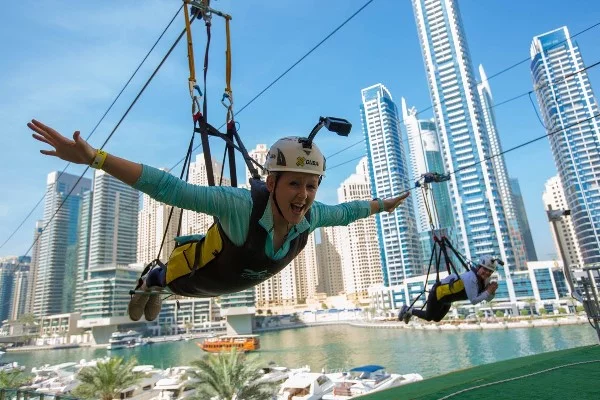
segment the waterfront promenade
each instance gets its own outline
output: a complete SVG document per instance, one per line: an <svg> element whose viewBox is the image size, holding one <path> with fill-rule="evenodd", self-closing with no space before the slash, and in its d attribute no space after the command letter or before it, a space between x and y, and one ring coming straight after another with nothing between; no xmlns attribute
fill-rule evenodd
<svg viewBox="0 0 600 400"><path fill-rule="evenodd" d="M479 366L447 374L408 385L362 397L365 400L412 399L416 400L443 399L572 399L584 400L600 398L600 345L592 345L528 356Z"/></svg>

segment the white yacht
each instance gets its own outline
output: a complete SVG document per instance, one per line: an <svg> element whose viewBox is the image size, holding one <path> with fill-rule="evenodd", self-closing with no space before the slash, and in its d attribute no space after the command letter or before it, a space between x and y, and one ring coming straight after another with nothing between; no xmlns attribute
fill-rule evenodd
<svg viewBox="0 0 600 400"><path fill-rule="evenodd" d="M403 375L386 373L385 368L378 365L366 365L351 369L347 372L327 375L335 382L332 392L322 397L323 400L345 400L360 396L372 392L387 389L423 380L422 376L416 373L406 374Z"/></svg>
<svg viewBox="0 0 600 400"><path fill-rule="evenodd" d="M332 380L327 376L321 373L300 372L287 379L282 385L278 395L277 400L319 400L323 399L325 395L333 390L334 384Z"/></svg>
<svg viewBox="0 0 600 400"><path fill-rule="evenodd" d="M150 399L154 400L175 400L184 399L193 396L196 391L194 388L197 381L189 378L188 373L192 368L192 367L181 366L183 367L172 367L165 370L164 377L156 382L152 390L158 395Z"/></svg>
<svg viewBox="0 0 600 400"><path fill-rule="evenodd" d="M136 347L147 343L142 339L142 334L134 330L130 330L126 332L114 332L109 340L109 344L107 346L107 350Z"/></svg>
<svg viewBox="0 0 600 400"><path fill-rule="evenodd" d="M261 368L262 375L257 379L256 379L255 383L260 383L264 382L269 383L277 383L281 384L287 379L299 373L306 372L310 372L310 368L308 365L300 368L292 369L274 364L270 364L266 367Z"/></svg>

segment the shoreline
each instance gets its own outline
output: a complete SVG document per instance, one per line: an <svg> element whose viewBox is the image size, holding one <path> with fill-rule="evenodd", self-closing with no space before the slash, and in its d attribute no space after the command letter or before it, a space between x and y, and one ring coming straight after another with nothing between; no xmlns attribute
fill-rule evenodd
<svg viewBox="0 0 600 400"><path fill-rule="evenodd" d="M552 327L572 325L580 325L588 323L587 318L582 316L569 317L530 319L524 319L513 321L458 321L438 323L432 323L413 321L408 325L401 322L370 322L358 320L344 320L313 322L285 325L257 329L253 332L257 334L276 331L334 325L348 325L361 328L418 330L429 331L465 331L511 329L534 328ZM6 349L6 353L31 352L43 350L55 350L85 348L99 348L106 347L106 344L77 343L73 344L32 346L11 347ZM156 344L164 342L178 341L181 335L169 335L149 338ZM205 333L188 338L193 340L206 337Z"/></svg>
<svg viewBox="0 0 600 400"><path fill-rule="evenodd" d="M475 321L469 322L463 321L459 321L436 323L421 322L413 321L408 325L398 321L390 322L369 322L358 320L349 320L313 322L278 326L256 329L254 333L260 333L290 329L305 328L316 326L339 325L341 324L365 328L422 330L435 331L442 331L449 330L458 331L462 330L465 331L495 329L508 329L531 328L551 327L573 325L580 325L588 323L587 318L582 316L561 317L532 319L524 319L509 321Z"/></svg>

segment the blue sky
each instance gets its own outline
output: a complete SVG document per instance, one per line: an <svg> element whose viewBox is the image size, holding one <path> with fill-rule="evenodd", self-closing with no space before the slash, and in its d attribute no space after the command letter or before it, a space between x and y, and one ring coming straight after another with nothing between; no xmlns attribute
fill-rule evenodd
<svg viewBox="0 0 600 400"><path fill-rule="evenodd" d="M142 2L124 1L84 2L60 1L10 2L4 5L0 36L5 38L0 48L0 147L3 153L0 165L0 179L5 189L0 199L0 244L4 242L44 194L47 173L65 168L64 162L39 155L42 145L31 138L25 123L34 117L69 135L78 128L86 137L178 8L179 0ZM387 86L399 106L401 96L420 110L431 105L410 1L376 0L237 117L242 137L249 150L259 143L271 144L277 137L293 134L306 135L322 114L348 118L355 126L348 139L321 132L317 139L326 156L362 139L359 111L361 89L379 82ZM232 86L238 110L367 0L302 1L213 0L212 6L231 14L233 67ZM595 0L480 1L463 0L459 2L474 67L483 64L489 77L528 56L532 36L566 25L572 35L600 21L600 8ZM110 153L158 167L170 167L183 157L191 131L186 48L182 41L105 148ZM510 175L520 180L539 258L548 259L555 256L541 200L545 181L556 173L547 139L505 155ZM527 96L495 109L502 145L506 149L544 134ZM181 15L89 142L94 146L101 145L184 25ZM225 120L225 111L219 102L224 88L224 23L214 16L208 83L209 121L217 127ZM527 62L489 81L497 103L533 89ZM31 246L35 221L43 216L41 205L13 238L0 249L0 256L21 255ZM355 170L356 160L330 169L317 197L319 201L337 203L336 187ZM600 60L599 27L576 37L587 65ZM365 152L362 143L327 160L329 168L361 156ZM194 24L197 73L200 77L205 38L204 26ZM589 75L597 95L600 73L594 68ZM222 157L220 142L212 140L214 154ZM66 172L79 175L84 168L71 165ZM430 110L421 117L432 117Z"/></svg>

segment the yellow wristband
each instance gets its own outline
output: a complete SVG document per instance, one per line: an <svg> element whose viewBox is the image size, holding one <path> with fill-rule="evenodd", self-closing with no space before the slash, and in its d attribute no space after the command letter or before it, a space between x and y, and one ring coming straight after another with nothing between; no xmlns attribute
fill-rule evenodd
<svg viewBox="0 0 600 400"><path fill-rule="evenodd" d="M103 166L106 160L108 153L101 149L98 149L95 157L90 166L93 168L98 169L102 169Z"/></svg>

